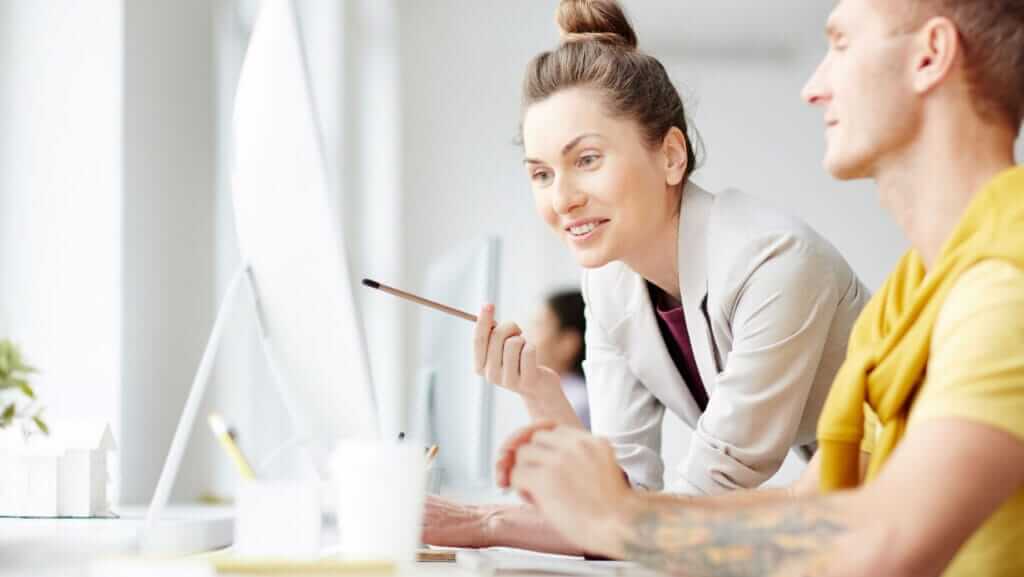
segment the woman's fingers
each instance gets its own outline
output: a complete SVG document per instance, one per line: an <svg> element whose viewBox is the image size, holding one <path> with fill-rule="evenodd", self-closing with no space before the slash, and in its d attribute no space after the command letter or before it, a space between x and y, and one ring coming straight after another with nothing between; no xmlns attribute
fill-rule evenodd
<svg viewBox="0 0 1024 577"><path fill-rule="evenodd" d="M487 349L484 373L487 380L493 384L499 385L503 384L501 379L502 375L502 364L505 341L511 337L515 337L521 335L521 330L515 323L507 322L499 325L492 331Z"/></svg>
<svg viewBox="0 0 1024 577"><path fill-rule="evenodd" d="M502 384L507 387L513 389L518 389L517 386L520 380L520 375L519 371L522 352L526 344L525 340L520 335L506 339L503 354L502 379Z"/></svg>
<svg viewBox="0 0 1024 577"><path fill-rule="evenodd" d="M519 361L519 371L521 379L526 382L532 382L536 381L538 375L537 366L537 351L534 345L527 343L522 350Z"/></svg>
<svg viewBox="0 0 1024 577"><path fill-rule="evenodd" d="M474 354L474 370L478 376L484 376L484 370L489 342L491 334L495 326L494 317L494 305L488 304L483 307L474 328L474 336L473 340Z"/></svg>

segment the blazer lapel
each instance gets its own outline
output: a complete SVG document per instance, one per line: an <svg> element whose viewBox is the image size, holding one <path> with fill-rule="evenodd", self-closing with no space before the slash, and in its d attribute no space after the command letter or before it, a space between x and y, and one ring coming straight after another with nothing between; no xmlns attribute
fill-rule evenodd
<svg viewBox="0 0 1024 577"><path fill-rule="evenodd" d="M705 309L708 290L707 284L708 224L715 199L713 195L689 181L684 189L680 211L678 241L679 276L682 301L688 334L700 376L710 397L718 374L717 365L712 352L712 335Z"/></svg>
<svg viewBox="0 0 1024 577"><path fill-rule="evenodd" d="M662 336L655 316L655 312L645 280L639 275L634 275L633 297L628 318L614 330L616 340L627 344L625 349L630 351L630 364L635 376L665 405L691 426L694 426L701 413L672 359Z"/></svg>

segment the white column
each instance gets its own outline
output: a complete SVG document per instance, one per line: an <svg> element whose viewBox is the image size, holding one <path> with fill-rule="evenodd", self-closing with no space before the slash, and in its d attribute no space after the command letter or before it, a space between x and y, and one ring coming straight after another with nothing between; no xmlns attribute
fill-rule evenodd
<svg viewBox="0 0 1024 577"><path fill-rule="evenodd" d="M212 7L208 0L132 0L124 2L123 267L122 377L123 435L120 453L124 475L123 502L138 503L149 501L212 323L216 301L213 288L214 155L216 138L213 115ZM205 488L203 468L184 466L171 498L192 498ZM207 434L195 434L185 457L214 450Z"/></svg>

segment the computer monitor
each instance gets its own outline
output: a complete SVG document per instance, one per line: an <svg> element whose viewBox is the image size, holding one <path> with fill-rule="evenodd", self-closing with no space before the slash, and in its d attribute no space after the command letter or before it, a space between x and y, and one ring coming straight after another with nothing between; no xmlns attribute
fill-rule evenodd
<svg viewBox="0 0 1024 577"><path fill-rule="evenodd" d="M153 534L170 492L208 380L227 313L237 301L241 286L248 285L256 298L254 308L272 378L279 386L280 399L270 399L287 412L302 449L321 475L327 471L326 459L337 440L344 438L377 438L379 421L363 338L351 288L341 225L341 211L327 185L326 162L295 13L290 0L264 0L250 39L235 98L232 183L236 229L244 265L233 280L218 314L147 515L146 530ZM246 387L247 383L234 383L230 386Z"/></svg>
<svg viewBox="0 0 1024 577"><path fill-rule="evenodd" d="M265 0L247 51L235 97L232 184L236 230L243 260L251 267L261 321L287 389L315 441L331 443L340 438L376 437L378 421L361 327L351 287L341 225L343 208L328 187L325 155L294 11L289 0Z"/></svg>
<svg viewBox="0 0 1024 577"><path fill-rule="evenodd" d="M493 467L491 460L494 415L493 386L474 373L472 347L473 323L424 308L421 314L421 358L417 379L413 434L427 442L437 444L442 448L437 457L444 489L478 489L489 486ZM489 237L456 247L430 264L421 294L426 297L470 312L477 312L483 304L496 303L501 243L499 238Z"/></svg>

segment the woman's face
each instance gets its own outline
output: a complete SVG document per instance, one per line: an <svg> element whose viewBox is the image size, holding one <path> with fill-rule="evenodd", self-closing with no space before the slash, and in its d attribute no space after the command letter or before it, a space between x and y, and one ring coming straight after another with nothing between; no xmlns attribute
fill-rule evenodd
<svg viewBox="0 0 1024 577"><path fill-rule="evenodd" d="M682 179L685 166L685 147L681 169L677 150L670 150L667 144L651 149L643 139L638 125L633 120L613 117L605 110L601 94L593 89L574 88L561 91L529 107L523 121L524 161L532 186L537 211L544 220L571 248L581 266L592 268L642 255L663 226L672 222L678 207L678 194L674 191Z"/></svg>

